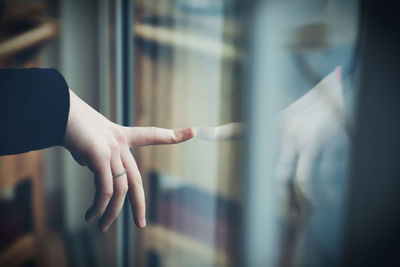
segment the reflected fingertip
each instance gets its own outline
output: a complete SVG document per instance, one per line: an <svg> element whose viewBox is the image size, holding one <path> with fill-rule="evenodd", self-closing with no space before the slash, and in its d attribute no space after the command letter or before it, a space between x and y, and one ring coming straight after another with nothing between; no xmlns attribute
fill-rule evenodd
<svg viewBox="0 0 400 267"><path fill-rule="evenodd" d="M198 127L191 127L192 132L193 136L193 137L197 136L198 132Z"/></svg>

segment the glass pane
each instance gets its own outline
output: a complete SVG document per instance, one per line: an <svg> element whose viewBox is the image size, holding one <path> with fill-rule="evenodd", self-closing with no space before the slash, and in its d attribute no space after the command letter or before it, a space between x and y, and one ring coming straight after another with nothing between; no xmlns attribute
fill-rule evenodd
<svg viewBox="0 0 400 267"><path fill-rule="evenodd" d="M242 141L234 140L240 133L241 124L231 124L222 128L211 128L221 125L242 121L242 80L240 75L242 38L241 15L237 5L230 1L135 1L135 56L136 124L142 126L154 125L166 128L197 127L198 138L181 145L145 148L136 150L136 156L147 189L148 227L138 233L136 263L141 266L229 266L239 261L241 229L241 212L242 151ZM230 136L223 136L226 129L231 132ZM222 138L229 140L218 142Z"/></svg>
<svg viewBox="0 0 400 267"><path fill-rule="evenodd" d="M249 266L334 266L338 264L342 247L342 226L346 203L350 147L354 130L353 113L356 98L358 57L359 11L358 1L325 0L277 1L192 0L150 1L135 1L135 116L137 125L171 128L197 126L197 136L189 142L175 146L156 147L137 149L136 155L147 190L148 227L136 235L136 263L141 266L242 266L244 261Z"/></svg>

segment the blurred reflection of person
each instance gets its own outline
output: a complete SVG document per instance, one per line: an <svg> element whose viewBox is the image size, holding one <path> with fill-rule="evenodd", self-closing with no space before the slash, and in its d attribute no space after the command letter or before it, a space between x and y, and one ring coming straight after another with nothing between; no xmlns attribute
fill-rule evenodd
<svg viewBox="0 0 400 267"><path fill-rule="evenodd" d="M103 213L99 223L99 229L105 232L116 218L122 207L126 194L129 196L135 221L138 227L146 226L145 213L145 199L141 177L136 163L129 149L133 147L160 144L171 144L183 142L193 137L193 132L191 128L176 130L163 129L154 127L124 127L110 121L87 104L70 90L61 74L53 69L39 69L0 69L0 155L10 155L60 145L69 150L75 160L81 165L88 166L95 175L96 193L93 205L86 213L86 221L92 221Z"/></svg>
<svg viewBox="0 0 400 267"><path fill-rule="evenodd" d="M284 263L287 256L282 251L281 260L282 266L337 266L341 250L342 224L346 205L347 175L350 145L352 133L351 129L355 73L355 54L359 25L359 2L338 0L326 1L303 0L295 3L288 1L270 1L266 22L265 35L271 34L269 47L274 56L276 66L271 66L272 72L268 78L279 81L277 77L288 77L276 85L281 89L284 96L283 110L278 116L280 148L277 154L276 167L276 179L283 205L295 197L298 207L298 213L281 219L288 225L292 225L293 230L283 229L287 235L297 235L288 238L287 246L291 252L291 261ZM288 184L292 184L292 191L287 189Z"/></svg>

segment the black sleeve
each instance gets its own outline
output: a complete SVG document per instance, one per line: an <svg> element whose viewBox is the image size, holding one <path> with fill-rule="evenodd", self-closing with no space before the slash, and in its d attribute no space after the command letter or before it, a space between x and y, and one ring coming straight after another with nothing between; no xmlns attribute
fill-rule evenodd
<svg viewBox="0 0 400 267"><path fill-rule="evenodd" d="M62 144L64 136L69 112L69 93L68 86L62 75L57 70L51 69L34 69L6 69L0 70L0 155L15 154Z"/></svg>

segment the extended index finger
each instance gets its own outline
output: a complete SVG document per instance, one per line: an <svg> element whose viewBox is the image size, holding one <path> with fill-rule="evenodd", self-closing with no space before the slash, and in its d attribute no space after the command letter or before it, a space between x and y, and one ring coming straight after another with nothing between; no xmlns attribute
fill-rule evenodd
<svg viewBox="0 0 400 267"><path fill-rule="evenodd" d="M175 129L167 129L155 127L124 127L125 136L128 142L129 147L133 147L150 145L171 144L181 143L190 139L194 136L193 128Z"/></svg>

